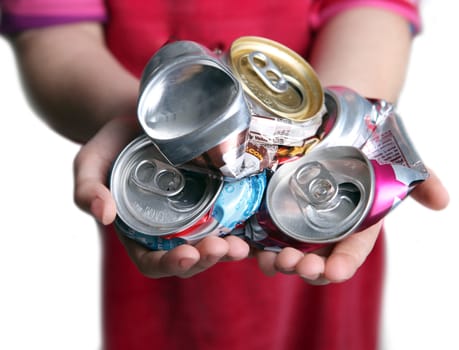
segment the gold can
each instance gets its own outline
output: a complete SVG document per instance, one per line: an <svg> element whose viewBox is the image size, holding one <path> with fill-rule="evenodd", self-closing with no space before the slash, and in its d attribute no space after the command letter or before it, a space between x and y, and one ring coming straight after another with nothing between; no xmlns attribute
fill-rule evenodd
<svg viewBox="0 0 459 350"><path fill-rule="evenodd" d="M325 112L324 97L324 91L316 73L310 65L299 55L287 47L277 42L265 38L253 36L238 37L232 44L229 53L228 61L233 73L240 81L249 100L250 107L254 115L278 117L285 118L297 122L305 122L315 118L321 118Z"/></svg>

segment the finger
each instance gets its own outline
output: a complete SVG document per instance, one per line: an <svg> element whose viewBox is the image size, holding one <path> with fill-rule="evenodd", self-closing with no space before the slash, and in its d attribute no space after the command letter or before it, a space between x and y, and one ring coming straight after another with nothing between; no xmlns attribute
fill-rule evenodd
<svg viewBox="0 0 459 350"><path fill-rule="evenodd" d="M158 278L170 276L182 276L189 272L193 267L199 261L200 257L198 250L194 247L190 245L181 245L169 251L153 251L132 240L121 234L117 234L126 249L129 256L142 274L150 278Z"/></svg>
<svg viewBox="0 0 459 350"><path fill-rule="evenodd" d="M228 245L228 251L226 255L223 260L228 261L236 261L244 259L248 257L250 252L250 247L248 243L244 240L238 237L231 235L229 235L224 238Z"/></svg>
<svg viewBox="0 0 459 350"><path fill-rule="evenodd" d="M83 210L93 215L99 221L105 225L113 221L116 214L115 205L109 190L105 186L108 173L113 161L122 149L138 132L138 128L132 120L127 118L120 118L110 122L105 126L85 145L81 148L74 161L74 199L76 204Z"/></svg>
<svg viewBox="0 0 459 350"><path fill-rule="evenodd" d="M318 255L314 253L308 253L300 260L296 266L296 273L304 279L310 283L317 281L322 278L325 271L325 265L326 257Z"/></svg>
<svg viewBox="0 0 459 350"><path fill-rule="evenodd" d="M84 196L89 203L89 209L87 210L96 220L104 225L108 225L114 221L116 216L116 205L111 193L107 187L100 183L95 181L85 181L80 184L75 192L75 197L80 201Z"/></svg>
<svg viewBox="0 0 459 350"><path fill-rule="evenodd" d="M433 171L429 169L430 177L423 182L417 185L411 193L412 197L421 204L431 209L435 210L439 210L443 209L448 205L449 201L449 195L446 189L443 185L441 181L438 177Z"/></svg>
<svg viewBox="0 0 459 350"><path fill-rule="evenodd" d="M365 260L366 258L373 248L382 226L382 219L381 221L365 230L351 235L340 242L336 244L331 254L325 261L324 277L331 282L341 282L347 280L352 277Z"/></svg>
<svg viewBox="0 0 459 350"><path fill-rule="evenodd" d="M159 272L169 276L187 277L193 275L192 271L193 271L202 258L199 251L196 247L187 244L176 247L162 255L156 266L157 259L153 259L149 267L154 272Z"/></svg>
<svg viewBox="0 0 459 350"><path fill-rule="evenodd" d="M180 277L190 277L206 270L213 266L217 263L227 254L229 250L229 246L227 242L222 238L214 236L208 236L196 244L195 247L199 253L199 260L189 269L180 274Z"/></svg>
<svg viewBox="0 0 459 350"><path fill-rule="evenodd" d="M197 243L196 246L200 253L200 260L190 269L185 273L184 273L179 277L187 278L202 272L210 268L221 261L230 261L239 260L248 256L249 249L247 243L241 239L236 237L231 237L219 238L221 237L210 236ZM234 244L234 248L230 246ZM233 248L233 252L229 251Z"/></svg>
<svg viewBox="0 0 459 350"><path fill-rule="evenodd" d="M288 247L281 250L277 255L274 263L276 268L279 272L288 273L296 273L296 265L300 262L303 257L304 259L304 254L300 251L290 247Z"/></svg>
<svg viewBox="0 0 459 350"><path fill-rule="evenodd" d="M265 275L270 276L274 276L277 272L277 270L275 266L275 261L277 256L277 252L265 251L260 251L258 250L254 252L254 256L257 260L260 269Z"/></svg>

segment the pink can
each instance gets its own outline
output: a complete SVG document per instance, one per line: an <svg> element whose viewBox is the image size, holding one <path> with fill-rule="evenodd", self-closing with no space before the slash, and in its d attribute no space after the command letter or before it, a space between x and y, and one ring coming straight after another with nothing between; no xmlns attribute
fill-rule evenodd
<svg viewBox="0 0 459 350"><path fill-rule="evenodd" d="M328 244L339 241L356 231L360 231L376 223L406 197L415 185L427 177L427 173L418 169L371 159L360 149L350 146L336 146L314 150L297 160L282 165L273 175L268 184L264 200L257 214L252 217L246 226L246 236L256 246L270 250L278 250L288 245L304 251L311 251Z"/></svg>

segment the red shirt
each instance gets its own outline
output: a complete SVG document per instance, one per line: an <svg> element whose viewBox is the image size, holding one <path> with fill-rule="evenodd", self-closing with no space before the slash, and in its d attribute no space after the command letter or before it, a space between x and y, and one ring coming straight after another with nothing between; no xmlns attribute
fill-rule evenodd
<svg viewBox="0 0 459 350"><path fill-rule="evenodd" d="M383 272L383 245L380 239L365 263L351 280L344 283L325 286L310 286L297 276L277 274L273 277L266 277L260 271L254 258L238 262L220 263L203 273L188 279L173 278L149 279L142 276L131 261L110 227L103 235L104 258L103 311L104 349L150 349L249 350L256 349L369 350L377 348L380 316ZM138 77L144 66L157 49L170 40L186 39L197 41L212 49L227 49L232 41L240 36L253 35L267 37L283 44L303 55L307 55L312 33L311 29L316 20L311 2L299 0L279 1L268 0L223 2L212 0L160 1L133 1L111 0L108 5L107 42L109 47L124 66Z"/></svg>

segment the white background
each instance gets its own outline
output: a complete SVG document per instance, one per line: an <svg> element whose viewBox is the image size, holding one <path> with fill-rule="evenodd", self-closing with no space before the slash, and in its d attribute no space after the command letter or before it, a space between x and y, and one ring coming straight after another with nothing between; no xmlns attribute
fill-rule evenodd
<svg viewBox="0 0 459 350"><path fill-rule="evenodd" d="M0 39L0 196L1 200L0 283L0 349L77 349L97 349L100 343L99 326L100 284L99 261L100 257L98 233L92 219L74 206L72 196L72 160L79 147L49 130L33 113L25 100L18 80L12 52L4 39ZM404 120L409 133L425 163L439 174L450 191L451 203L448 209L441 212L432 212L422 207L409 198L387 217L388 265L384 314L384 350L428 349L459 350L459 288L457 268L459 268L459 232L455 220L459 218L459 193L457 186L459 95L456 89L459 77L458 31L457 24L459 5L456 1L432 1L423 2L424 32L416 38L407 82L398 109Z"/></svg>

